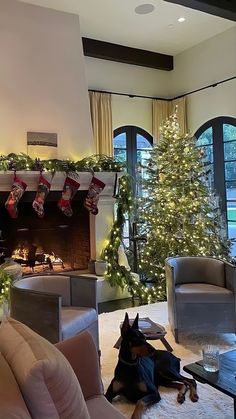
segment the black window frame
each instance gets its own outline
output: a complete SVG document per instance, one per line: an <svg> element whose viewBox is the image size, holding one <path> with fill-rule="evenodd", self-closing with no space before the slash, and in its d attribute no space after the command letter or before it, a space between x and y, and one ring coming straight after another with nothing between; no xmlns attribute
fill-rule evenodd
<svg viewBox="0 0 236 419"><path fill-rule="evenodd" d="M137 126L131 125L126 125L115 129L113 133L113 139L118 135L124 133L126 133L126 141L127 163L127 172L132 176L135 181L136 177L136 173L137 157L137 134L138 134L144 137L151 145L153 148L153 138L151 134L150 134L145 130Z"/></svg>
<svg viewBox="0 0 236 419"><path fill-rule="evenodd" d="M212 127L213 150L214 184L214 188L220 199L220 204L221 210L224 215L226 219L227 225L227 235L228 233L228 222L229 222L227 210L227 193L226 182L231 182L225 179L225 163L236 160L236 158L232 160L225 160L224 145L227 142L224 142L224 132L223 128L226 123L235 127L236 127L236 118L227 116L219 116L221 117L216 117L207 121L196 131L195 135L196 141L208 128ZM236 203L236 197L235 200Z"/></svg>
<svg viewBox="0 0 236 419"><path fill-rule="evenodd" d="M142 136L150 143L151 147L153 147L153 139L152 135L142 128L137 126L131 125L125 125L117 128L113 131L113 149L115 149L114 144L114 140L116 136L125 133L126 135L126 154L127 172L132 176L133 180L133 195L137 196L136 182L137 176L136 167L137 169L137 151L141 149L137 149L137 136L138 134ZM138 254L137 243L133 240L133 259L134 257L133 264L134 264L133 268L134 272L138 272L138 262L137 264L138 257L137 252ZM134 235L134 231L136 228L136 223L130 224L130 220L126 219L129 223L129 235L123 237L124 241L128 241L129 243L128 248L131 245L130 240ZM119 150L125 150L122 148Z"/></svg>

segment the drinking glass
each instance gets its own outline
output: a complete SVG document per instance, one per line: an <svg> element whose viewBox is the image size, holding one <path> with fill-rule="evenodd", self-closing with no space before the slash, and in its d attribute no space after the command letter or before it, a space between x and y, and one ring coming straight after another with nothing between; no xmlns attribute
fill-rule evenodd
<svg viewBox="0 0 236 419"><path fill-rule="evenodd" d="M203 368L208 372L217 372L219 369L219 348L213 345L207 345L202 348L203 359Z"/></svg>

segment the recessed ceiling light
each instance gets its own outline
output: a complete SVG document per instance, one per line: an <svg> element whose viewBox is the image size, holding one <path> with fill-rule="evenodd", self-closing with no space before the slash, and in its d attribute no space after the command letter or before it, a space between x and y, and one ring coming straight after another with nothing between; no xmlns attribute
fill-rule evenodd
<svg viewBox="0 0 236 419"><path fill-rule="evenodd" d="M180 17L178 20L178 22L182 23L183 21L184 23L185 19L184 17Z"/></svg>
<svg viewBox="0 0 236 419"><path fill-rule="evenodd" d="M155 8L153 4L142 4L138 6L135 9L135 13L142 15L151 13L153 12Z"/></svg>

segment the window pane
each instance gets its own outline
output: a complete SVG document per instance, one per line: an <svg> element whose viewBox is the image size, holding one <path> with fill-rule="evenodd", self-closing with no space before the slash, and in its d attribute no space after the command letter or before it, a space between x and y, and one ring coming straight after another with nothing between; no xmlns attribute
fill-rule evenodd
<svg viewBox="0 0 236 419"><path fill-rule="evenodd" d="M236 160L236 141L231 141L233 142L224 143L224 160Z"/></svg>
<svg viewBox="0 0 236 419"><path fill-rule="evenodd" d="M127 237L125 238L129 237L129 221L127 218L125 221L123 232L124 237Z"/></svg>
<svg viewBox="0 0 236 419"><path fill-rule="evenodd" d="M228 222L228 237L231 239L236 239L236 222ZM236 242L234 242L231 249L231 254L232 256L236 256Z"/></svg>
<svg viewBox="0 0 236 419"><path fill-rule="evenodd" d="M126 133L122 133L120 134L115 137L114 138L114 143L113 141L114 147L115 148L120 148L125 149L126 147Z"/></svg>
<svg viewBox="0 0 236 419"><path fill-rule="evenodd" d="M229 238L236 238L236 223L235 221L231 221L228 223L229 231Z"/></svg>
<svg viewBox="0 0 236 419"><path fill-rule="evenodd" d="M207 185L210 189L214 189L214 169L213 164L210 164L210 165L206 167L206 172L204 173L206 173L205 177L206 179Z"/></svg>
<svg viewBox="0 0 236 419"><path fill-rule="evenodd" d="M225 142L229 141L236 140L236 126L229 124L223 124L223 141Z"/></svg>
<svg viewBox="0 0 236 419"><path fill-rule="evenodd" d="M227 200L235 200L236 198L236 180L232 182L226 182L226 196Z"/></svg>
<svg viewBox="0 0 236 419"><path fill-rule="evenodd" d="M228 201L227 204L227 217L228 221L231 221L236 222L236 200L234 201Z"/></svg>
<svg viewBox="0 0 236 419"><path fill-rule="evenodd" d="M213 143L213 132L212 127L209 127L208 129L203 132L197 140L196 142L196 146L209 145Z"/></svg>
<svg viewBox="0 0 236 419"><path fill-rule="evenodd" d="M115 147L114 152L114 156L117 161L122 162L126 162L127 158L127 154L126 150L122 149L116 149Z"/></svg>
<svg viewBox="0 0 236 419"><path fill-rule="evenodd" d="M137 149L151 149L152 147L152 146L148 140L146 138L139 134L137 134Z"/></svg>
<svg viewBox="0 0 236 419"><path fill-rule="evenodd" d="M137 150L137 163L138 163L145 166L147 165L150 158L150 152L148 151L141 150Z"/></svg>
<svg viewBox="0 0 236 419"><path fill-rule="evenodd" d="M235 162L231 162L225 163L225 179L228 180L236 180L236 160Z"/></svg>
<svg viewBox="0 0 236 419"><path fill-rule="evenodd" d="M129 248L130 244L130 242L129 238L124 238L126 239L123 239L124 246L127 248Z"/></svg>
<svg viewBox="0 0 236 419"><path fill-rule="evenodd" d="M211 146L204 146L200 147L200 148L202 155L202 161L205 163L213 163L213 145L209 145Z"/></svg>

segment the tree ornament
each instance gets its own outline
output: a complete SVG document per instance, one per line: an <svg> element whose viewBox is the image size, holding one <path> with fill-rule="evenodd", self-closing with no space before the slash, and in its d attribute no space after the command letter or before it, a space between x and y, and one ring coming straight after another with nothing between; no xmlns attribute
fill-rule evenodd
<svg viewBox="0 0 236 419"><path fill-rule="evenodd" d="M66 216L70 217L73 215L73 211L71 207L71 202L76 193L80 186L79 179L79 175L76 173L71 172L70 174L69 172L65 180L63 188L62 195L59 201L58 202L58 206L61 210Z"/></svg>
<svg viewBox="0 0 236 419"><path fill-rule="evenodd" d="M40 218L43 218L44 216L44 204L46 197L48 194L50 190L51 184L41 172L40 174L36 196L32 204L32 206Z"/></svg>
<svg viewBox="0 0 236 419"><path fill-rule="evenodd" d="M104 183L100 180L94 176L93 177L89 186L89 188L87 196L85 199L84 205L92 214L96 215L98 214L98 210L97 203L98 205L99 196L101 192L104 188L105 187L105 183Z"/></svg>
<svg viewBox="0 0 236 419"><path fill-rule="evenodd" d="M11 218L17 218L18 216L18 212L17 205L27 187L27 184L20 179L15 173L14 176L14 180L12 186L11 191L5 204L5 206Z"/></svg>

